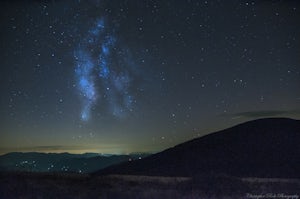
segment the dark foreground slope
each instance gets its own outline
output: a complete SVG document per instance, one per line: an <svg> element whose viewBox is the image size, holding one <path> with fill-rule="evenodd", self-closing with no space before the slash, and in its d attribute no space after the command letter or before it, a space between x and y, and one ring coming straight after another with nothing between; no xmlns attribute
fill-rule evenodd
<svg viewBox="0 0 300 199"><path fill-rule="evenodd" d="M244 177L257 177L300 178L300 121L296 120L281 118L271 118L269 119L261 119L248 122L199 138L192 140L146 158L106 168L95 173L95 175L112 174L146 175L161 176L193 176L207 174L223 174Z"/></svg>
<svg viewBox="0 0 300 199"><path fill-rule="evenodd" d="M191 178L173 177L128 176L124 175L100 176L96 176L92 177L87 174L45 173L14 173L9 172L3 173L0 172L0 198L3 199L99 199L196 199L200 198L211 199L230 198L230 199L253 198L281 198L298 199L300 196L300 179L265 179L239 178L227 176Z"/></svg>

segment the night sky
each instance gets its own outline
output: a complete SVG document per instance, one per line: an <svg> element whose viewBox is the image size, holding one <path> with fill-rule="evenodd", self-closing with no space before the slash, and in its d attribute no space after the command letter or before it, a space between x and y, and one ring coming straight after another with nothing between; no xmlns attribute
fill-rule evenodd
<svg viewBox="0 0 300 199"><path fill-rule="evenodd" d="M288 117L300 120L300 1L240 1L236 0L178 1L105 0L54 1L0 1L1 56L0 87L0 153L15 151L65 152L76 153L90 152L109 153L156 152L197 137L249 120L265 117Z"/></svg>

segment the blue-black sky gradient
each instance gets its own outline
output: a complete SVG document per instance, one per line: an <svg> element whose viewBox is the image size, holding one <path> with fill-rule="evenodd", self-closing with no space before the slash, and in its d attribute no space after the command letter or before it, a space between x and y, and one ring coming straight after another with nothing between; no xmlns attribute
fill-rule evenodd
<svg viewBox="0 0 300 199"><path fill-rule="evenodd" d="M78 153L88 152L111 153L156 152L193 138L249 120L265 117L288 117L300 120L300 3L296 1L238 1L234 0L180 1L173 0L159 1L148 0L116 1L105 0L53 1L0 1L1 55L0 88L1 93L0 110L0 153L15 151L65 152Z"/></svg>

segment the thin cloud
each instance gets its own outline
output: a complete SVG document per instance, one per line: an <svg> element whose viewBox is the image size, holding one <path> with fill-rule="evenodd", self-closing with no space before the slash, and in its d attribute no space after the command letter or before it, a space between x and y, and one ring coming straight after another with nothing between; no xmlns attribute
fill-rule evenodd
<svg viewBox="0 0 300 199"><path fill-rule="evenodd" d="M296 116L300 117L300 110L264 110L260 111L255 111L241 112L232 114L233 117L236 118L253 118L270 117L287 116Z"/></svg>

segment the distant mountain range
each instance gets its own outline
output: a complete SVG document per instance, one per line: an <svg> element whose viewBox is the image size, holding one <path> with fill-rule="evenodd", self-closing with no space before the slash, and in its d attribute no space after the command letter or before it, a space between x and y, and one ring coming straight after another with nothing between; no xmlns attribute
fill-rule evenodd
<svg viewBox="0 0 300 199"><path fill-rule="evenodd" d="M95 153L76 154L62 153L41 153L31 152L27 153L13 152L15 153L10 153L0 156L0 171L21 171L44 172L65 172L88 173L93 172L111 165L143 158L150 154L141 154L119 155L106 155Z"/></svg>
<svg viewBox="0 0 300 199"><path fill-rule="evenodd" d="M279 118L271 118L267 119L260 119L248 122L220 131L189 141L143 159L130 162L126 162L106 168L94 173L94 175L117 174L142 175L163 176L191 176L216 174L237 176L242 177L273 177L296 178L300 178L300 121L291 119Z"/></svg>

